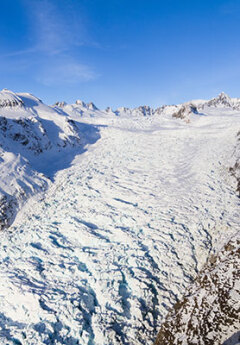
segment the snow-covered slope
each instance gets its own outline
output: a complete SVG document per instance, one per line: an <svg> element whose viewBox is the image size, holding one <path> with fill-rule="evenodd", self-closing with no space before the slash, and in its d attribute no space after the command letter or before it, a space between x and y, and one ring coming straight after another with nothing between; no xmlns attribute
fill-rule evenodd
<svg viewBox="0 0 240 345"><path fill-rule="evenodd" d="M211 345L232 345L239 344L240 340L240 236L240 224L238 223L236 229L235 234L226 234L225 241L221 241L218 245L219 249L213 254L208 257L207 262L198 274L196 279L187 290L183 299L174 305L173 309L169 313L165 321L161 326L155 345L183 345L188 344ZM240 190L240 131L237 135L236 146L233 152L232 159L233 163L229 170L236 179L238 194ZM221 247L221 243L225 243Z"/></svg>
<svg viewBox="0 0 240 345"><path fill-rule="evenodd" d="M237 191L240 198L240 130L237 135L237 142L235 150L233 157L233 163L231 167L230 166L230 171L232 175L236 178L237 182Z"/></svg>
<svg viewBox="0 0 240 345"><path fill-rule="evenodd" d="M74 121L64 112L58 112L44 104L37 98L33 95L21 93L16 94L8 90L4 89L0 94L0 171L1 175L0 186L0 229L9 225L13 220L16 213L28 197L41 190L45 189L50 182L48 178L53 176L56 171L68 165L70 156L73 158L74 152L74 148L80 148L84 143L84 135L81 135L80 123ZM67 159L63 158L66 154L70 155Z"/></svg>
<svg viewBox="0 0 240 345"><path fill-rule="evenodd" d="M105 114L96 109L93 117L90 111L80 118L87 128L99 127L101 138L84 153L76 157L71 167L57 173L55 180L43 197L34 203L31 199L19 214L8 232L3 232L0 244L0 259L2 276L0 282L1 305L0 324L1 328L0 337L2 345L14 343L27 344L136 345L149 344L155 340L158 330L168 311L184 294L186 289L202 268L210 254L214 254L230 235L235 233L239 223L239 200L236 194L236 182L229 172L238 129L240 125L240 113L220 108L208 108L204 116L192 114L190 123L168 116L120 116ZM54 114L62 119L66 117L65 107L53 107ZM73 112L70 119L76 122L79 117L78 112Z"/></svg>
<svg viewBox="0 0 240 345"><path fill-rule="evenodd" d="M16 94L11 91L7 89L3 89L0 93L0 105L1 109L3 107L21 107L23 106L23 102L21 98L16 95Z"/></svg>
<svg viewBox="0 0 240 345"><path fill-rule="evenodd" d="M36 345L42 344L67 345L144 345L153 343L163 321L174 304L182 299L187 289L201 271L207 260L223 257L219 249L234 236L239 228L239 199L236 193L237 182L229 168L234 166L236 136L240 126L240 112L230 107L210 105L200 109L201 101L174 106L165 106L154 112L147 107L124 109L101 111L92 105L78 100L73 106L61 103L49 108L31 94L15 94L23 103L2 108L1 142L2 158L0 168L6 178L1 179L3 195L15 197L20 185L29 197L36 189L49 186L45 193L29 200L18 214L8 231L1 232L0 249L0 344L5 345L9 344ZM171 116L181 109L185 109L183 119ZM216 267L216 276L221 277L225 265ZM48 175L52 177L55 171L54 183L49 183ZM3 201L2 215L6 214Z"/></svg>

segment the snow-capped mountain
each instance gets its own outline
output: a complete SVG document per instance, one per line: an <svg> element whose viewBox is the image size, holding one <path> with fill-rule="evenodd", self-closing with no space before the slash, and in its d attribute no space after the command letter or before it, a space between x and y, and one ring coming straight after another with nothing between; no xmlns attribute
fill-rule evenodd
<svg viewBox="0 0 240 345"><path fill-rule="evenodd" d="M59 101L53 106L47 106L35 96L3 90L1 94L0 122L1 222L3 227L10 225L9 229L1 232L0 249L0 307L0 343L28 345L53 344L76 345L144 345L153 343L165 319L176 303L180 304L185 295L187 308L181 323L188 336L193 337L183 326L189 316L196 325L195 297L201 321L206 315L212 304L217 314L209 313L210 323L218 317L224 321L214 334L204 329L208 333L204 339L223 341L233 337L237 323L226 331L224 318L235 305L238 290L232 285L238 263L236 233L239 228L239 199L236 192L239 162L237 136L240 126L240 112L237 108L238 99L231 99L233 105L227 106L224 96L218 97L212 102L199 100L155 109L145 106L132 109L126 108L100 110L91 104L78 100L74 105ZM227 293L227 308L218 314L220 292ZM175 319L171 319L172 331L175 326ZM44 190L38 197L30 197Z"/></svg>
<svg viewBox="0 0 240 345"><path fill-rule="evenodd" d="M229 108L233 107L233 102L231 98L226 94L223 92L222 91L217 97L210 100L205 103L202 104L203 107L208 107L225 108Z"/></svg>
<svg viewBox="0 0 240 345"><path fill-rule="evenodd" d="M78 99L75 104L67 104L64 102L59 102L55 103L54 107L61 108L70 115L78 114L78 115L87 117L90 116L99 116L108 115L126 117L136 117L141 116L145 117L152 116L172 116L176 118L183 119L189 121L192 115L197 114L203 115L205 111L206 112L213 110L216 108L221 109L227 109L231 110L236 111L240 110L240 98L231 98L226 94L222 92L216 97L208 101L206 100L195 100L181 104L175 105L165 105L154 109L148 106L141 106L134 108L120 107L115 110L109 107L104 110L100 111L92 102L88 104Z"/></svg>
<svg viewBox="0 0 240 345"><path fill-rule="evenodd" d="M94 111L99 110L95 105L93 102L91 102L87 104L87 108L90 110Z"/></svg>
<svg viewBox="0 0 240 345"><path fill-rule="evenodd" d="M68 104L64 101L61 102L57 102L53 105L60 108L62 108Z"/></svg>
<svg viewBox="0 0 240 345"><path fill-rule="evenodd" d="M150 107L148 106L142 106L138 107L132 110L132 115L135 116L149 116L154 114L154 110Z"/></svg>
<svg viewBox="0 0 240 345"><path fill-rule="evenodd" d="M0 229L10 225L17 211L23 204L29 196L47 187L50 181L47 177L52 177L57 170L59 166L64 166L64 155L84 144L84 135L82 134L77 122L69 118L68 114L56 111L52 108L44 104L36 97L30 94L24 93L14 93L5 89L0 92L0 167L1 174L0 187Z"/></svg>
<svg viewBox="0 0 240 345"><path fill-rule="evenodd" d="M84 108L88 108L86 103L80 100L77 100L76 103L76 105L80 106Z"/></svg>
<svg viewBox="0 0 240 345"><path fill-rule="evenodd" d="M19 107L23 106L23 102L21 98L16 95L16 94L11 91L7 89L3 89L0 93L0 107L14 107L19 106Z"/></svg>

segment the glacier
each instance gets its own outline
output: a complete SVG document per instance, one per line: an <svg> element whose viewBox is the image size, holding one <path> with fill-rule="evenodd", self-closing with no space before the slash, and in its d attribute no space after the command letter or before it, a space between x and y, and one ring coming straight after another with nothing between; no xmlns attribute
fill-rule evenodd
<svg viewBox="0 0 240 345"><path fill-rule="evenodd" d="M236 173L230 173L238 158L237 135L240 125L240 110L237 99L231 99L223 93L211 101L192 101L185 104L166 106L155 109L144 106L133 109L125 108L100 110L92 103L87 104L79 100L71 105L59 101L54 106L47 106L35 96L3 90L0 99L1 174L2 216L2 228L0 246L1 277L0 282L0 344L113 345L140 345L153 343L162 324L173 306L179 302L199 274L210 257L216 254L239 231L239 198L236 191L237 187ZM181 116L172 116L180 112Z"/></svg>

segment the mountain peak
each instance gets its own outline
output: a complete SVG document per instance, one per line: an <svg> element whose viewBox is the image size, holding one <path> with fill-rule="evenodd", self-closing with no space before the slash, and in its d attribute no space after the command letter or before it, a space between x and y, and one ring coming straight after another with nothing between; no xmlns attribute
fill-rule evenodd
<svg viewBox="0 0 240 345"><path fill-rule="evenodd" d="M226 93L222 92L218 95L218 96L212 99L208 102L206 104L207 106L212 107L219 107L228 108L233 106L233 104L232 100Z"/></svg>
<svg viewBox="0 0 240 345"><path fill-rule="evenodd" d="M76 105L78 105L85 108L87 107L85 102L84 102L81 100L77 100L76 103Z"/></svg>
<svg viewBox="0 0 240 345"><path fill-rule="evenodd" d="M104 110L108 113L114 113L113 109L110 107L108 107Z"/></svg>
<svg viewBox="0 0 240 345"><path fill-rule="evenodd" d="M98 109L93 102L91 102L87 104L88 108L91 110L98 110Z"/></svg>
<svg viewBox="0 0 240 345"><path fill-rule="evenodd" d="M20 97L18 97L18 95L10 90L6 89L2 89L4 90L0 91L0 107L8 107L23 106L24 104L24 103Z"/></svg>
<svg viewBox="0 0 240 345"><path fill-rule="evenodd" d="M230 96L225 93L226 92L221 92L217 97L218 99L225 100L226 99L231 100Z"/></svg>
<svg viewBox="0 0 240 345"><path fill-rule="evenodd" d="M55 106L63 108L63 107L67 105L68 104L64 101L58 101L53 105Z"/></svg>

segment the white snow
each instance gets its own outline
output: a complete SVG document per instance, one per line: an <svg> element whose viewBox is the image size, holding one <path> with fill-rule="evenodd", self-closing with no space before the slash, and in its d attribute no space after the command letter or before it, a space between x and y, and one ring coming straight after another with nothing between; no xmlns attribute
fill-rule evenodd
<svg viewBox="0 0 240 345"><path fill-rule="evenodd" d="M70 139L75 127L68 128L66 119L73 119L85 139L85 151L55 175L55 181L44 194L29 200L18 214L14 223L7 231L1 233L0 250L1 273L0 286L1 305L0 320L0 334L1 344L51 344L112 345L132 345L149 344L154 341L161 323L170 307L183 295L186 288L198 273L210 253L217 249L239 226L239 200L235 192L236 182L228 171L236 142L236 135L240 125L240 113L235 110L206 107L203 115L191 114L189 123L171 117L172 112L149 116L134 116L126 111L118 116L97 110L84 110L82 104L48 107L27 95L20 94L25 105L24 112L30 111L38 122L49 121L46 127L47 136L54 148L66 138ZM58 157L56 149L53 155L43 155L43 159L54 165ZM12 164L16 156L4 153L3 164ZM73 159L71 144L67 152L60 146L60 158L64 158L64 152ZM26 158L35 167L34 171L42 171L34 159ZM8 167L3 171L15 171ZM100 130L100 139L96 136ZM56 126L61 129L57 133Z"/></svg>
<svg viewBox="0 0 240 345"><path fill-rule="evenodd" d="M23 104L22 100L16 94L11 91L7 89L3 89L0 93L0 108L3 107L9 107L22 106Z"/></svg>
<svg viewBox="0 0 240 345"><path fill-rule="evenodd" d="M89 141L94 142L98 137L98 130L89 125L79 123L78 118L74 122L65 111L57 111L53 108L46 105L36 97L30 94L24 93L20 93L16 94L8 90L3 90L0 93L0 170L1 177L0 184L0 228L3 228L11 223L16 213L26 200L30 196L41 190L45 189L51 182L49 178L53 178L56 171L63 169L69 166L74 156L84 150L84 147Z"/></svg>

